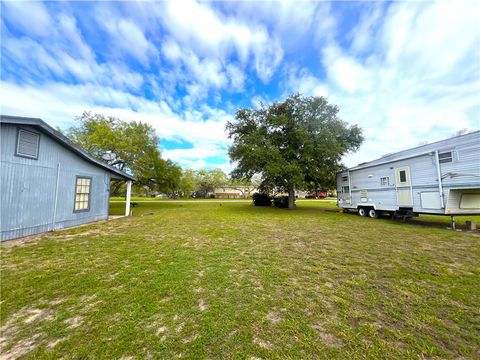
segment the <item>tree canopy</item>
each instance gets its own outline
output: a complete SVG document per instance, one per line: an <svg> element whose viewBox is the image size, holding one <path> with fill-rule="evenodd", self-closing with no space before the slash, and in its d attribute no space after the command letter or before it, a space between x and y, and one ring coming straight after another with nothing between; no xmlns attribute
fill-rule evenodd
<svg viewBox="0 0 480 360"><path fill-rule="evenodd" d="M158 148L159 139L153 127L144 123L133 121L124 121L114 117L107 117L100 114L93 114L85 111L81 116L77 117L78 125L68 129L65 134L70 140L86 150L95 157L135 176L134 191L142 195L149 196L159 193L165 194L171 197L189 197L195 192L196 196L205 197L213 192L215 188L228 183L227 175L220 169L185 170L172 161L163 159ZM113 183L111 190L112 195L121 195L122 182ZM115 157L109 160L104 158L105 153L115 153Z"/></svg>
<svg viewBox="0 0 480 360"><path fill-rule="evenodd" d="M180 177L181 169L178 165L161 158L161 154L158 148L159 139L153 127L145 123L133 121L124 121L114 117L106 117L102 115L85 112L77 118L79 125L69 128L66 132L66 136L72 141L86 150L95 157L135 176L137 187L147 187L160 191L168 191L172 186L173 178ZM114 153L116 157L106 161L102 156L108 152ZM112 189L113 194L117 194L120 184L115 184Z"/></svg>
<svg viewBox="0 0 480 360"><path fill-rule="evenodd" d="M196 171L196 192L199 197L207 197L209 194L214 192L215 188L225 185L228 181L227 175L220 169L216 169L210 170L203 169Z"/></svg>
<svg viewBox="0 0 480 360"><path fill-rule="evenodd" d="M237 111L234 121L228 122L226 128L233 143L229 150L230 159L238 164L232 173L232 177L251 179L255 174L260 174L262 179L261 186L264 190L279 190L289 193L289 209L295 208L295 189L315 189L334 186L336 173L343 168L341 161L343 155L357 150L363 141L362 130L356 125L350 126L338 117L339 107L329 104L325 97L303 97L298 94L290 95L285 101L268 106L263 105L258 109L243 108Z"/></svg>

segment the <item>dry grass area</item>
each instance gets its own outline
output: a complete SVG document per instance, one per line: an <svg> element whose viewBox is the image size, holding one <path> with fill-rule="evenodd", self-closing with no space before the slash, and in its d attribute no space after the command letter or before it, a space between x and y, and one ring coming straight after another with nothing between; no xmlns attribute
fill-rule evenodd
<svg viewBox="0 0 480 360"><path fill-rule="evenodd" d="M285 358L442 358L463 359L480 357L480 237L478 232L454 232L445 229L447 219L428 219L428 226L422 225L422 218L406 223L341 214L332 204L303 201L295 211L255 208L245 203L143 203L133 210L135 217L39 236L28 241L4 243L1 248L1 359L28 358L108 358L131 359L158 358L233 358L262 359ZM112 205L112 212L121 211L122 203Z"/></svg>

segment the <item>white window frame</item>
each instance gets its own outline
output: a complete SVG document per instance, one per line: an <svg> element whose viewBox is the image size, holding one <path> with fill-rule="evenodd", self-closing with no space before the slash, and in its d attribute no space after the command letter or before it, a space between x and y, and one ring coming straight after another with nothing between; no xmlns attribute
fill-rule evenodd
<svg viewBox="0 0 480 360"><path fill-rule="evenodd" d="M92 182L92 177L84 176L76 176L75 186L74 209L74 213L82 212L86 212L90 211Z"/></svg>
<svg viewBox="0 0 480 360"><path fill-rule="evenodd" d="M411 186L411 179L410 168L407 166L404 167L396 168L395 172L396 184L397 188L399 186ZM405 171L406 179L406 181L402 182L401 179L400 173L401 171Z"/></svg>

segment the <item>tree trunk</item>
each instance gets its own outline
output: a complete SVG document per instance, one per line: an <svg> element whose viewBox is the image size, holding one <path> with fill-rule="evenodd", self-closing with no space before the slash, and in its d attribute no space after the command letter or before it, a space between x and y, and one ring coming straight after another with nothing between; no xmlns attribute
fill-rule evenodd
<svg viewBox="0 0 480 360"><path fill-rule="evenodd" d="M293 186L289 186L288 193L288 209L291 210L295 209L296 205L295 204L295 190Z"/></svg>

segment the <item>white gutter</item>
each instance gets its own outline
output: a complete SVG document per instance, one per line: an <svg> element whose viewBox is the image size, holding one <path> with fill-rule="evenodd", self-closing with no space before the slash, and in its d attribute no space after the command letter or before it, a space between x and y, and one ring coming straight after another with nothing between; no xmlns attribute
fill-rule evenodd
<svg viewBox="0 0 480 360"><path fill-rule="evenodd" d="M439 192L440 196L441 208L445 208L444 202L443 191L442 180L440 166L438 149L434 152L435 158L436 167L437 173L438 182Z"/></svg>

